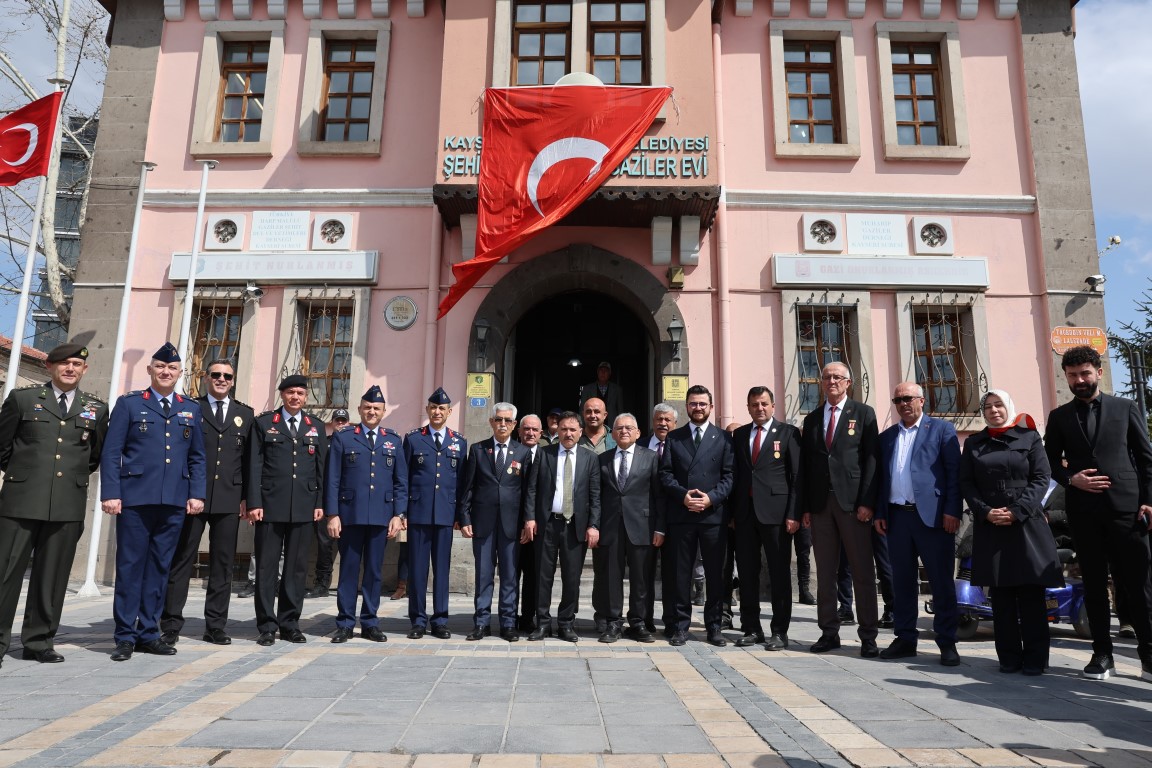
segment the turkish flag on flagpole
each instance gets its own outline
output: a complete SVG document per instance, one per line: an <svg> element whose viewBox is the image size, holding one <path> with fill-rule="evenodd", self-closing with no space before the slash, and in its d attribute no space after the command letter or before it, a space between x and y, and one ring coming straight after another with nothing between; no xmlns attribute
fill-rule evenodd
<svg viewBox="0 0 1152 768"><path fill-rule="evenodd" d="M0 186L12 186L26 179L47 174L63 92L57 91L11 113L0 120Z"/></svg>
<svg viewBox="0 0 1152 768"><path fill-rule="evenodd" d="M599 188L642 138L672 91L672 87L636 87L589 85L552 86L485 89L482 151L478 184L478 216L475 258L453 265L454 283L440 305L438 317L443 317L495 263L538 233L562 219Z"/></svg>

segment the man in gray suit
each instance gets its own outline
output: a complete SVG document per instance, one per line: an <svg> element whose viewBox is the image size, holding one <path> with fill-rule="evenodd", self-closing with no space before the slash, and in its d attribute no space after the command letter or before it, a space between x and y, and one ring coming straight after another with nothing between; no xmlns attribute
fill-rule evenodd
<svg viewBox="0 0 1152 768"><path fill-rule="evenodd" d="M588 399L597 398L603 401L605 410L604 417L605 421L612 419L624 411L624 398L623 391L617 383L610 381L612 373L612 365L606 361L601 361L597 369L597 380L584 385L581 390L579 404L581 413L583 413Z"/></svg>
<svg viewBox="0 0 1152 768"><path fill-rule="evenodd" d="M579 641L574 626L579 597L580 580L587 547L596 547L599 539L600 510L600 471L597 454L577 444L580 428L578 415L571 411L561 414L559 422L559 443L537 450L525 499L526 520L521 542L537 541L538 589L537 627L528 637L529 641L541 640L552 634L550 609L552 588L558 560L561 568L562 593L557 616L559 638L569 642Z"/></svg>
<svg viewBox="0 0 1152 768"><path fill-rule="evenodd" d="M601 522L599 543L593 551L593 563L595 574L592 599L597 627L601 631L600 642L611 643L621 638L623 626L623 583L625 567L629 574L629 635L640 642L653 643L653 637L645 625L649 621L646 577L655 554L655 548L663 545L663 496L660 485L657 453L637 444L640 433L635 417L626 412L616 417L612 433L618 447L600 456Z"/></svg>

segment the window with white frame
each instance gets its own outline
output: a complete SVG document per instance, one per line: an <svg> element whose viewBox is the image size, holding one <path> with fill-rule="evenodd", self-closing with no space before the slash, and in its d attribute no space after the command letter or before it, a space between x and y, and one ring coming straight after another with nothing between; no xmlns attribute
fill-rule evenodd
<svg viewBox="0 0 1152 768"><path fill-rule="evenodd" d="M391 30L390 20L315 20L310 23L303 85L297 151L304 156L333 155L380 155Z"/></svg>
<svg viewBox="0 0 1152 768"><path fill-rule="evenodd" d="M775 152L778 157L853 158L860 156L859 123L856 91L854 42L851 22L793 20L772 20L769 25L771 99L775 137Z"/></svg>
<svg viewBox="0 0 1152 768"><path fill-rule="evenodd" d="M284 21L226 21L206 23L201 52L200 69L194 101L193 126L190 154L195 157L234 156L270 156L273 124L280 87L284 26Z"/></svg>
<svg viewBox="0 0 1152 768"><path fill-rule="evenodd" d="M889 159L966 160L970 155L958 26L956 22L878 22L876 26L878 71L885 156Z"/></svg>

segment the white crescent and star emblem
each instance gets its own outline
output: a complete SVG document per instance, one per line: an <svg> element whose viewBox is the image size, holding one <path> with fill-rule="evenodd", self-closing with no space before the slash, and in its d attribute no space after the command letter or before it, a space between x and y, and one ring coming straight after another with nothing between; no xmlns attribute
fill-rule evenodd
<svg viewBox="0 0 1152 768"><path fill-rule="evenodd" d="M6 130L1 135L5 135L14 131L22 130L28 133L28 146L23 156L14 162L3 160L4 163L14 167L23 165L31 158L35 151L38 143L38 127L33 123L22 123Z"/></svg>
<svg viewBox="0 0 1152 768"><path fill-rule="evenodd" d="M530 202L541 217L545 216L539 204L537 196L537 188L544 174L554 166L563 161L574 159L589 159L595 163L589 173L589 180L599 171L603 158L609 152L609 147L595 140L579 137L568 137L553 142L540 151L533 160L527 175L527 191Z"/></svg>

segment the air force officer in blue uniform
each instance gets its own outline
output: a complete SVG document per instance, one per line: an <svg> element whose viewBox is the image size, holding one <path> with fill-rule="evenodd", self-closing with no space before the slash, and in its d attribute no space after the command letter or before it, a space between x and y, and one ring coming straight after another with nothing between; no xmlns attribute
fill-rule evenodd
<svg viewBox="0 0 1152 768"><path fill-rule="evenodd" d="M407 462L409 503L407 521L409 565L408 593L411 628L409 639L421 639L428 630L437 639L450 639L451 633L447 627L450 565L454 526L459 510L460 484L468 446L464 437L445 426L451 411L451 398L439 387L427 400L428 425L408 433L404 442L404 456ZM430 561L433 580L433 611L430 623L426 603Z"/></svg>
<svg viewBox="0 0 1152 768"><path fill-rule="evenodd" d="M361 608L359 616L362 638L383 643L387 638L379 627L378 610L381 592L382 566L387 540L396 537L403 527L407 508L407 470L401 438L397 433L379 425L386 411L385 397L378 385L372 385L362 397L358 408L361 424L333 433L327 456L324 505L329 536L337 541L340 555L340 569L337 596L337 627L332 643L343 643L352 638L356 619L357 590L360 585ZM364 576L360 581L361 564Z"/></svg>
<svg viewBox="0 0 1152 768"><path fill-rule="evenodd" d="M206 492L205 453L199 404L173 391L182 372L180 355L171 343L167 343L152 356L148 369L152 381L149 389L127 393L119 398L113 410L101 460L102 508L105 513L118 516L114 612L116 648L111 658L116 661L128 660L135 650L161 655L173 655L176 649L160 641L160 623L169 571L186 514L200 514Z"/></svg>

